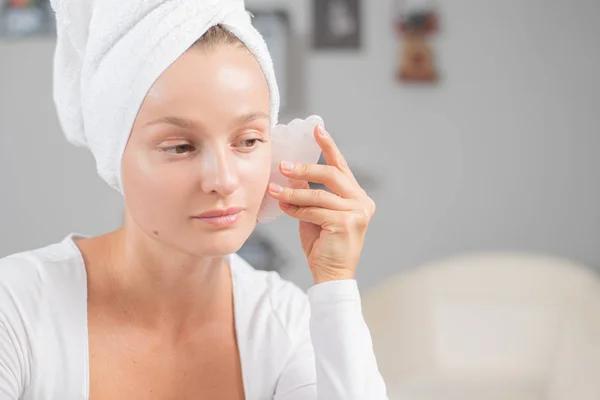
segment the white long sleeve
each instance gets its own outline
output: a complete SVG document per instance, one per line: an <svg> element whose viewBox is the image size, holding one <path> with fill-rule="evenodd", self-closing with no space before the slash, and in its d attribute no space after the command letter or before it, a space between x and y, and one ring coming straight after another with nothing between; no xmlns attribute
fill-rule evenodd
<svg viewBox="0 0 600 400"><path fill-rule="evenodd" d="M310 327L309 334L301 338L279 380L275 400L387 400L385 384L378 370L369 330L362 314L360 294L355 279L322 283L311 287L308 292L310 311L309 323Z"/></svg>
<svg viewBox="0 0 600 400"><path fill-rule="evenodd" d="M18 347L15 343L15 338L4 321L5 319L0 312L0 399L5 400L17 400L21 391L21 373L19 360Z"/></svg>
<svg viewBox="0 0 600 400"><path fill-rule="evenodd" d="M385 384L377 368L370 335L362 314L360 296L356 282L352 280L323 283L314 286L306 293L274 272L256 271L236 254L230 258L234 290L235 319L246 400L387 400ZM0 260L0 400L20 400L89 399L89 360L87 322L87 282L85 264L70 235L60 243Z"/></svg>

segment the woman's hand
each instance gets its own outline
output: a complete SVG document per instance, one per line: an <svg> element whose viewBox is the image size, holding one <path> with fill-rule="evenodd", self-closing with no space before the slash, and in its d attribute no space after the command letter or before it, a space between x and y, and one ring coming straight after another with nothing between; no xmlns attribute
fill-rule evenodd
<svg viewBox="0 0 600 400"><path fill-rule="evenodd" d="M300 221L299 227L302 246L316 284L332 280L353 279L363 247L364 239L370 220L375 211L375 203L359 185L340 151L331 137L322 127L318 126L315 130L315 137L323 152L327 165L289 163L284 161L279 167L283 175L293 180L294 188L284 188L272 183L269 187L268 193L280 202L280 207L284 212ZM332 193L322 190L311 190L308 182L323 184Z"/></svg>

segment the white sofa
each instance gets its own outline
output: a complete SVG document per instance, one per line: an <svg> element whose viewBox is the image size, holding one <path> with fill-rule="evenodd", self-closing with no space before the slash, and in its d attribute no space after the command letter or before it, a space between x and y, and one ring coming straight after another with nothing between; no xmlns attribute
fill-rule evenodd
<svg viewBox="0 0 600 400"><path fill-rule="evenodd" d="M510 254L491 253L458 256L403 272L363 294L363 310L371 331L380 369L387 383L389 399L397 400L600 400L600 278L594 271L566 260L533 254Z"/></svg>

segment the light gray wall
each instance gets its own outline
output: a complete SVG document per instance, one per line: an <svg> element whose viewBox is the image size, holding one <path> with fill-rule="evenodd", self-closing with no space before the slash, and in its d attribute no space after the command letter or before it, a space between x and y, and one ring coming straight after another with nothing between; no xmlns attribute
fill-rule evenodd
<svg viewBox="0 0 600 400"><path fill-rule="evenodd" d="M94 235L114 228L120 219L120 199L117 192L111 189L96 176L93 158L87 152L69 145L61 134L52 101L51 89L53 41L36 39L16 42L0 41L0 257L14 252L41 246L59 241L70 232L79 232Z"/></svg>
<svg viewBox="0 0 600 400"><path fill-rule="evenodd" d="M380 207L369 233L358 276L364 288L400 270L454 253L473 250L508 249L545 252L567 257L600 268L600 158L600 28L596 20L600 12L600 2L595 0L561 1L450 0L439 2L443 28L435 41L443 81L436 87L399 86L393 79L399 45L390 20L391 0L364 0L365 46L361 52L304 52L302 85L305 104L301 114L319 113L355 168L377 176L381 186L370 191ZM91 156L64 143L50 102L52 41L39 40L0 45L0 255L57 241L72 230L93 235L116 227L120 218L120 198L95 175ZM304 264L293 221L282 219L262 228L272 233L291 261L284 275L306 288L311 280ZM305 43L310 27L310 2L297 0L248 0L249 5L280 5L291 10L294 29Z"/></svg>

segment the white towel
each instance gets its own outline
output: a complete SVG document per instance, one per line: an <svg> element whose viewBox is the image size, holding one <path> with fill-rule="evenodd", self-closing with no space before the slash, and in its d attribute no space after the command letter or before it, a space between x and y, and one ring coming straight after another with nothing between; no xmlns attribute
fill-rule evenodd
<svg viewBox="0 0 600 400"><path fill-rule="evenodd" d="M271 57L263 38L253 26L243 0L50 0L57 18L57 40L54 69L54 99L63 131L71 143L89 148L95 157L98 173L113 187L122 193L121 170L121 159L136 116L145 96L158 77L199 38L211 27L221 23L245 44L257 59L266 77L271 92L271 126L276 126L279 112L279 95Z"/></svg>

